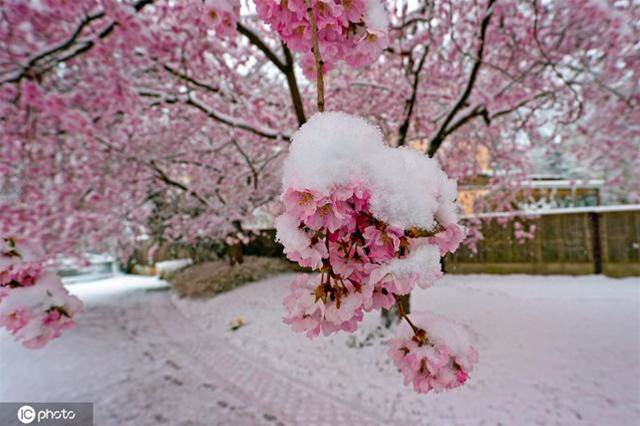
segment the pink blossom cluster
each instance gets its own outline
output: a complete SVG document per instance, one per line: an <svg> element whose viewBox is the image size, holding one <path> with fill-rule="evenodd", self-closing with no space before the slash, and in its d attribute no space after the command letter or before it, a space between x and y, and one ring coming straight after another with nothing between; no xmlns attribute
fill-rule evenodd
<svg viewBox="0 0 640 426"><path fill-rule="evenodd" d="M284 195L285 213L276 219L277 237L284 246L287 257L305 267L320 271L320 276L301 275L291 284L291 293L283 300L287 313L284 321L295 331L307 333L308 337L316 337L321 331L326 335L340 330L355 331L365 312L381 308L391 309L397 296L410 293L416 285L426 288L442 275L439 261L440 251L456 248L465 234L456 223L430 231L415 229L404 230L387 224L373 216L370 206L371 192L360 181L337 186L327 195L310 189L300 190L289 188ZM435 238L431 244L424 236Z"/></svg>
<svg viewBox="0 0 640 426"><path fill-rule="evenodd" d="M243 244L247 245L251 241L250 236L245 233L241 232L232 232L226 236L225 240L224 240L227 245Z"/></svg>
<svg viewBox="0 0 640 426"><path fill-rule="evenodd" d="M352 66L362 66L373 62L388 44L388 17L380 0L311 0L318 29L318 39L321 56L324 63L323 72L331 69L336 62L343 60ZM255 0L256 6L259 16L274 29L292 50L303 53L302 65L307 76L315 76L315 62L311 50L312 45L310 24L305 0Z"/></svg>
<svg viewBox="0 0 640 426"><path fill-rule="evenodd" d="M314 115L294 136L283 170L283 195L284 213L275 219L277 238L289 259L317 273L297 276L283 302L286 312L284 320L296 332L302 332L311 338L341 331L354 332L366 313L398 304L398 314L409 324L409 335L403 327L398 338L393 340L391 355L409 383L419 392L457 387L466 380L477 355L467 342L461 327L434 317L419 317L416 327L406 313L400 297L411 293L416 287L427 288L442 276L440 260L447 252L454 252L465 237L465 229L457 224L456 183L447 177L436 162L412 150L391 148L385 145L379 130L361 118L343 113L329 112Z"/></svg>
<svg viewBox="0 0 640 426"><path fill-rule="evenodd" d="M478 353L469 343L469 335L464 327L445 318L436 315L424 313L412 314L413 320L412 324L402 323L397 336L389 342L389 354L394 363L400 370L404 377L405 385L412 384L415 391L419 393L426 393L432 390L437 392L460 386L466 382L473 367L478 360Z"/></svg>
<svg viewBox="0 0 640 426"><path fill-rule="evenodd" d="M530 224L527 231L522 223L518 222L514 222L514 236L519 244L524 244L525 240L533 240L535 236L536 224Z"/></svg>
<svg viewBox="0 0 640 426"><path fill-rule="evenodd" d="M33 349L42 347L49 341L60 336L63 331L73 327L75 323L73 318L82 308L82 303L78 298L69 294L56 274L43 269L43 252L30 244L18 242L12 238L3 238L0 248L0 326L4 327L27 347Z"/></svg>
<svg viewBox="0 0 640 426"><path fill-rule="evenodd" d="M240 4L238 0L205 0L203 7L206 21L211 24L218 35L222 37L228 37L235 34L237 21L240 11Z"/></svg>

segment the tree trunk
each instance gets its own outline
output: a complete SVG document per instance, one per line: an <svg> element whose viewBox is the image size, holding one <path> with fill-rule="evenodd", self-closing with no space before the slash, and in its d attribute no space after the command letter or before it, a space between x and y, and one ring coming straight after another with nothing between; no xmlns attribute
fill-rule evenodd
<svg viewBox="0 0 640 426"><path fill-rule="evenodd" d="M232 266L236 264L243 264L243 246L241 241L237 243L233 244L228 247L228 254L230 265Z"/></svg>
<svg viewBox="0 0 640 426"><path fill-rule="evenodd" d="M231 267L237 264L243 264L243 244L241 240L235 243L228 246L228 255ZM238 233L243 233L241 221L237 220L234 220L232 223L236 229Z"/></svg>

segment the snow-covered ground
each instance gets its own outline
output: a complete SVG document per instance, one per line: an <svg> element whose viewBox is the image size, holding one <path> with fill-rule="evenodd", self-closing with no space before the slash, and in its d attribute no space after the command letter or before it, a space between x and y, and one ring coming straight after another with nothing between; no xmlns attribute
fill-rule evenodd
<svg viewBox="0 0 640 426"><path fill-rule="evenodd" d="M442 394L417 395L402 386L402 379L388 360L384 343L391 335L380 328L378 315L369 315L356 335L342 334L310 340L289 331L281 321L281 301L292 275L284 275L246 286L206 301L177 300L157 279L123 276L68 287L83 299L87 307L76 328L38 352L24 349L3 332L0 336L0 401L95 401L96 425L260 425L390 424L415 425L539 425L637 425L640 418L640 279L634 278L616 280L603 277L448 275L434 288L414 292L413 310L429 309L468 324L475 332L481 361L465 387ZM249 322L237 331L229 331L229 322L240 314Z"/></svg>

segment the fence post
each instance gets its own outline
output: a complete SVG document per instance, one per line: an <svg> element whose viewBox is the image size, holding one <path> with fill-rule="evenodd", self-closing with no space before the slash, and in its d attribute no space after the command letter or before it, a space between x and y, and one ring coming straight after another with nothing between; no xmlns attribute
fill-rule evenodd
<svg viewBox="0 0 640 426"><path fill-rule="evenodd" d="M601 238L600 219L598 213L594 212L589 212L589 217L591 225L592 241L592 245L594 268L594 274L602 274L602 243Z"/></svg>

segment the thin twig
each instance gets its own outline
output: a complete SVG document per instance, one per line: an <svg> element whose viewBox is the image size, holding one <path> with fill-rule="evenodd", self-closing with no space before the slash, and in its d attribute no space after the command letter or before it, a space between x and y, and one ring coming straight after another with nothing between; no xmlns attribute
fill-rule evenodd
<svg viewBox="0 0 640 426"><path fill-rule="evenodd" d="M306 0L307 10L311 29L312 49L315 59L316 66L317 98L318 112L324 112L324 85L322 69L324 64L320 55L318 39L318 33L315 16L313 10L311 3L311 0Z"/></svg>
<svg viewBox="0 0 640 426"><path fill-rule="evenodd" d="M429 46L425 46L416 68L410 71L413 77L411 96L405 103L405 112L404 110L405 117L403 122L399 129L398 136L397 146L404 146L411 121L418 90L420 74L424 65L426 57L429 52Z"/></svg>
<svg viewBox="0 0 640 426"><path fill-rule="evenodd" d="M423 330L414 325L406 313L402 304L402 302L399 296L393 293L393 297L395 298L398 311L400 316L409 324L413 331L416 337L423 338L426 334Z"/></svg>
<svg viewBox="0 0 640 426"><path fill-rule="evenodd" d="M445 227L438 223L433 227L433 228L429 230L417 227L413 227L405 230L405 235L410 238L417 238L432 237L445 230Z"/></svg>
<svg viewBox="0 0 640 426"><path fill-rule="evenodd" d="M92 15L88 15L82 20L74 31L67 40L56 46L37 54L25 64L17 75L6 80L0 81L0 85L7 83L15 83L19 82L24 78L32 78L35 76L39 76L52 69L58 64L68 61L76 56L89 50L96 45L97 40L106 38L120 24L116 21L111 22L106 28L97 34L97 38L81 41L79 38L86 28L95 21L105 17L105 11L100 11ZM156 0L140 0L133 4L134 12L139 12L148 5L153 3ZM80 47L70 52L68 50L80 45Z"/></svg>

